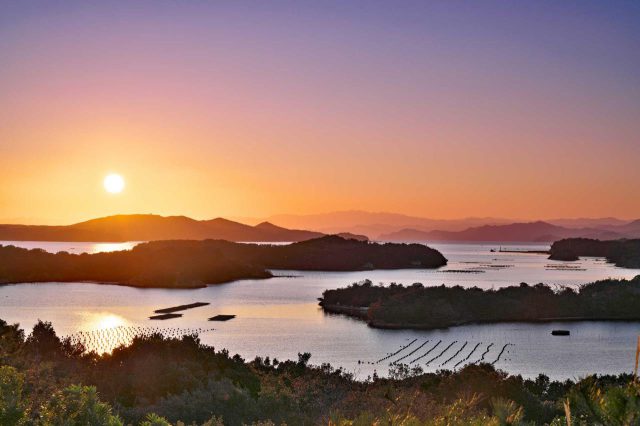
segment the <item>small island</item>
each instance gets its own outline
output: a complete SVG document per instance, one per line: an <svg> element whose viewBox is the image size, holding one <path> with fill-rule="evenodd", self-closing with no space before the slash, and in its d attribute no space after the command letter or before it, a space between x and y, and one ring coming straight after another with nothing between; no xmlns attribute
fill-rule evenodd
<svg viewBox="0 0 640 426"><path fill-rule="evenodd" d="M345 314L367 321L371 327L428 329L441 328L473 323L573 321L590 320L613 320L640 321L640 275L631 280L604 280L582 286L578 292L566 286L555 290L544 284L530 285L523 283L516 287L507 287L496 290L484 290L477 288L447 287L443 286L426 287L418 283L408 286L393 284L389 286L377 286L368 281L353 284L345 288L324 291L320 304L326 312Z"/></svg>
<svg viewBox="0 0 640 426"><path fill-rule="evenodd" d="M40 249L29 250L12 246L0 246L0 284L35 282L79 282L86 281L152 288L195 288L242 279L258 279L272 277L271 269L339 271L353 271L379 269L434 268L446 265L447 259L438 251L420 244L380 244L341 238L337 236L327 236L288 245L267 245L238 243L221 240L186 240L156 241L137 245L132 250L107 253L86 254L50 253Z"/></svg>
<svg viewBox="0 0 640 426"><path fill-rule="evenodd" d="M554 242L551 247L549 259L554 260L571 261L575 261L581 257L603 257L612 263L619 267L632 268L640 268L640 239L601 240L584 238L570 238Z"/></svg>

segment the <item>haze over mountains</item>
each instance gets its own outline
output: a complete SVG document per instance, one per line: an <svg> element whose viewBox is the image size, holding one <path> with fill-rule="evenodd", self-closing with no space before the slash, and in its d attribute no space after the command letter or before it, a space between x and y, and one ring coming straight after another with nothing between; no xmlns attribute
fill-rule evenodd
<svg viewBox="0 0 640 426"><path fill-rule="evenodd" d="M472 218L449 220L430 219L390 213L373 213L356 211L311 215L286 215L274 216L255 225L250 225L226 219L197 220L182 216L162 216L149 214L109 216L65 226L23 225L0 225L0 240L33 241L101 241L109 242L165 240L170 239L220 239L239 242L294 242L312 239L328 234L335 234L348 238L396 242L462 242L466 241L525 242L551 242L566 238L584 237L603 240L640 237L640 220L626 221L614 218L582 219L558 219L551 221L520 222L499 218ZM256 220L243 219L249 223Z"/></svg>
<svg viewBox="0 0 640 426"><path fill-rule="evenodd" d="M598 228L572 228L559 226L541 221L525 223L516 223L505 225L487 225L469 228L462 231L424 231L416 229L406 229L381 235L377 238L383 241L422 241L426 242L469 241L520 242L551 242L566 238L575 238L579 237L606 240L625 238L636 238L640 233L640 220L625 225L605 226Z"/></svg>
<svg viewBox="0 0 640 426"><path fill-rule="evenodd" d="M432 219L393 213L357 211L343 211L320 214L304 215L277 215L262 219L241 219L249 223L258 223L264 219L282 226L300 229L312 229L324 232L348 232L367 235L371 239L385 241L427 242L432 241L507 241L530 242L553 241L564 238L581 237L604 239L633 238L640 236L640 220L632 221L611 217L599 218L561 218L542 221L527 221L502 218L467 218L447 220Z"/></svg>
<svg viewBox="0 0 640 426"><path fill-rule="evenodd" d="M434 219L395 213L381 212L371 212L355 210L303 215L287 214L275 215L264 218L237 218L239 222L256 224L264 221L268 221L287 228L304 229L311 229L326 233L347 232L367 235L371 238L376 238L382 234L397 231L404 228L414 228L424 230L438 230L457 231L466 229L470 227L491 224L509 224L514 220L503 218L477 218L473 217L461 219Z"/></svg>
<svg viewBox="0 0 640 426"><path fill-rule="evenodd" d="M29 241L103 241L108 242L164 240L177 239L218 239L241 242L291 242L307 240L323 236L323 233L303 230L288 229L265 222L252 226L220 218L200 221L183 216L163 216L148 214L138 215L118 215L100 218L65 226L23 225L0 225L0 240ZM347 234L341 234L341 236L354 239L366 239L366 237Z"/></svg>

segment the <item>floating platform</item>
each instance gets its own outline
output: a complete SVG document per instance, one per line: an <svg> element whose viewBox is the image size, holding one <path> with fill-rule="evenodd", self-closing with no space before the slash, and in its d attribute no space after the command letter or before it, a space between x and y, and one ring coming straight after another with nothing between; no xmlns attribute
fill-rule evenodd
<svg viewBox="0 0 640 426"><path fill-rule="evenodd" d="M231 315L219 314L221 315L217 315L208 319L210 321L227 321L232 319L236 317L236 315Z"/></svg>
<svg viewBox="0 0 640 426"><path fill-rule="evenodd" d="M159 313L157 314L166 313L171 313L184 310L200 307L205 306L211 304L207 302L197 302L195 303L187 304L183 305L155 310L154 313Z"/></svg>
<svg viewBox="0 0 640 426"><path fill-rule="evenodd" d="M550 333L554 336L568 336L570 335L570 331L568 330L554 330Z"/></svg>
<svg viewBox="0 0 640 426"><path fill-rule="evenodd" d="M175 318L182 317L182 314L168 313L164 314L150 316L149 319L154 320L165 320Z"/></svg>

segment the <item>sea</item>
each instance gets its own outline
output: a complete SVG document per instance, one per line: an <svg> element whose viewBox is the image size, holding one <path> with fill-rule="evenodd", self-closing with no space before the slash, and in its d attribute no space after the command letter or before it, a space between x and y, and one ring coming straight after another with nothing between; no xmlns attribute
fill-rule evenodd
<svg viewBox="0 0 640 426"><path fill-rule="evenodd" d="M467 325L434 330L387 330L371 328L365 322L341 315L324 313L317 303L324 290L338 288L368 279L377 284L387 285L391 283L477 287L488 289L514 285L543 283L556 287L567 286L578 288L583 284L606 278L634 278L640 270L619 268L600 258L583 258L576 262L551 261L545 255L530 252L548 250L548 244L486 242L462 244L428 244L441 252L449 261L447 266L436 270L418 269L330 272L274 270L275 277L263 280L243 280L196 289L143 289L123 286L88 283L32 283L0 286L0 318L10 323L19 323L27 334L38 320L51 321L59 336L71 338L98 352L108 352L118 345L128 343L135 334L161 333L167 336L197 334L202 342L252 361L257 356L280 360L297 359L299 353L311 352L310 364L328 363L364 380L375 375L386 376L401 363L430 372L444 369L457 370L470 363L489 362L502 371L533 378L542 373L553 379L578 379L590 374L615 374L633 371L640 326L640 322L605 322L601 321L538 323L510 323ZM37 248L52 252L89 253L130 249L138 243L19 242L0 241L1 245ZM148 319L155 309L206 301L209 305L183 311L183 317L162 321ZM229 321L207 321L217 314L236 315ZM570 336L551 336L553 329L568 329Z"/></svg>

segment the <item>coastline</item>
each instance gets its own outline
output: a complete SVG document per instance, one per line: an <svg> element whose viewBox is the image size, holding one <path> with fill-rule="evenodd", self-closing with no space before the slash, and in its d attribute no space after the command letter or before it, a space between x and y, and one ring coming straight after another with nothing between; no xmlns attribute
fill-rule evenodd
<svg viewBox="0 0 640 426"><path fill-rule="evenodd" d="M140 289L174 289L178 290L199 289L211 286L233 283L234 282L249 279L264 279L264 280L275 277L271 273L270 276L255 277L246 277L223 281L203 283L204 282L195 282L189 285L180 286L162 285L138 285L134 283L111 281L85 280L36 280L26 281L4 282L0 282L0 287L16 285L43 284L53 283L56 284L85 284L108 285L137 288Z"/></svg>
<svg viewBox="0 0 640 426"><path fill-rule="evenodd" d="M392 323L367 319L369 307L350 306L338 305L327 305L320 302L319 304L325 313L349 316L363 321L370 327L379 329L402 330L432 330L445 329L467 325L477 325L509 323L534 324L543 323L566 322L640 322L640 312L637 316L631 317L596 316L592 317L549 317L524 320L511 318L498 320L486 321L458 321L440 325L434 325L410 323Z"/></svg>

